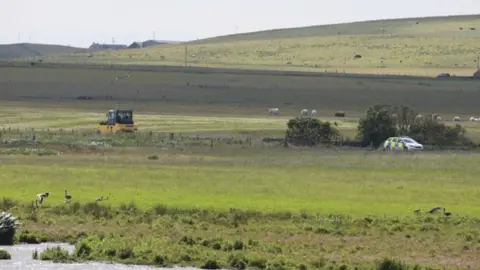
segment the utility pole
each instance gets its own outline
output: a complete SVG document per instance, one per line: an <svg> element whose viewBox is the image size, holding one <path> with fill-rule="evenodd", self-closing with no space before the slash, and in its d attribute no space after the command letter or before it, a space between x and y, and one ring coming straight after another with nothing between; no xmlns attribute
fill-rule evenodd
<svg viewBox="0 0 480 270"><path fill-rule="evenodd" d="M155 40L155 31L153 31L153 40Z"/></svg>
<svg viewBox="0 0 480 270"><path fill-rule="evenodd" d="M115 44L115 37L112 37L112 44Z"/></svg>
<svg viewBox="0 0 480 270"><path fill-rule="evenodd" d="M187 60L188 50L186 45L185 47L185 56L184 54L185 59L184 60L185 62L184 63L186 68L187 64Z"/></svg>

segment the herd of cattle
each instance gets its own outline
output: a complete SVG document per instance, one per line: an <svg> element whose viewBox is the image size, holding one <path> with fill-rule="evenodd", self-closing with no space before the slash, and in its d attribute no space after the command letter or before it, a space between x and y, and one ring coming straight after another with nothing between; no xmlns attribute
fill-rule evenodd
<svg viewBox="0 0 480 270"><path fill-rule="evenodd" d="M435 120L440 121L442 120L442 117L440 115L436 114L431 114L430 117ZM479 118L472 116L469 119L469 121L474 122L479 122L480 120L480 116ZM458 122L463 121L461 117L457 116L453 117L453 119L454 122ZM419 114L419 115L416 116L417 119L423 118L424 116Z"/></svg>
<svg viewBox="0 0 480 270"><path fill-rule="evenodd" d="M317 115L317 111L314 109L309 113L310 112L306 109L302 109L300 113L301 116L309 116L309 115L313 117ZM269 108L268 112L270 116L271 115L279 115L280 113L280 112L279 108Z"/></svg>
<svg viewBox="0 0 480 270"><path fill-rule="evenodd" d="M306 109L302 109L300 112L300 116L310 116L314 117L317 116L317 111L313 108L310 112ZM420 114L416 115L416 118L419 119L426 117L430 117L435 120L440 121L442 121L442 117L440 115L433 113L435 114L427 115L429 116L424 116ZM269 108L268 110L268 114L271 115L278 115L281 113L280 112L279 108ZM471 116L468 121L475 122L480 122L480 117L476 118L478 117ZM456 116L452 118L454 122L458 122L463 121L460 116ZM391 116L396 117L396 113ZM344 116L343 114L342 117Z"/></svg>

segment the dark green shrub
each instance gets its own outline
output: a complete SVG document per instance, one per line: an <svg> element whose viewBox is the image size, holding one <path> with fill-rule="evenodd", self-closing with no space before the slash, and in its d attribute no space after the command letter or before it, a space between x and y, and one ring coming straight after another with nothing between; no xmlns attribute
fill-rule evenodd
<svg viewBox="0 0 480 270"><path fill-rule="evenodd" d="M248 265L248 261L243 254L233 254L229 256L228 262L231 267L237 269L246 269L247 265Z"/></svg>
<svg viewBox="0 0 480 270"><path fill-rule="evenodd" d="M155 255L153 259L154 264L157 266L165 266L167 265L167 261L168 261L166 256L160 255Z"/></svg>
<svg viewBox="0 0 480 270"><path fill-rule="evenodd" d="M67 250L64 249L59 246L56 247L50 248L48 248L39 254L40 260L44 260L56 262L67 262L72 261L72 257L70 255Z"/></svg>
<svg viewBox="0 0 480 270"><path fill-rule="evenodd" d="M437 121L435 117L428 115L418 118L416 112L408 106L394 106L383 104L379 104L366 109L365 116L360 119L357 129L358 133L358 138L362 140L362 146L367 146L371 144L377 149L387 138L395 136L409 136L423 144L444 146L447 145L466 145L473 146L472 141L465 137L466 131L458 124L453 127L447 126L443 123Z"/></svg>
<svg viewBox="0 0 480 270"><path fill-rule="evenodd" d="M378 264L377 269L380 270L411 270L409 269L416 270L420 270L422 269L421 266L417 265L411 266L406 264L401 261L398 260L385 258Z"/></svg>
<svg viewBox="0 0 480 270"><path fill-rule="evenodd" d="M11 258L11 256L6 250L0 249L0 260L10 260Z"/></svg>
<svg viewBox="0 0 480 270"><path fill-rule="evenodd" d="M238 240L236 240L233 246L234 249L237 250L242 250L246 248L246 247L242 241Z"/></svg>
<svg viewBox="0 0 480 270"><path fill-rule="evenodd" d="M124 247L126 248L121 248L117 253L118 258L122 259L123 260L131 258L134 258L135 256L133 249L129 247Z"/></svg>
<svg viewBox="0 0 480 270"><path fill-rule="evenodd" d="M24 231L22 232L21 232L18 238L19 243L33 244L37 244L41 243L40 239L35 234L31 233L28 231Z"/></svg>
<svg viewBox="0 0 480 270"><path fill-rule="evenodd" d="M286 140L290 143L301 145L314 146L320 144L329 144L339 137L339 132L329 121L325 122L315 118L305 117L298 117L288 121L287 126L286 136Z"/></svg>
<svg viewBox="0 0 480 270"><path fill-rule="evenodd" d="M390 105L379 104L381 105L376 105L367 109L364 117L360 119L357 128L358 132L358 136L362 141L362 146L367 146L371 144L376 148L377 148L387 139L392 136L396 136L397 132L393 118L391 117L392 109Z"/></svg>
<svg viewBox="0 0 480 270"><path fill-rule="evenodd" d="M219 263L215 260L210 259L206 261L201 267L201 269L219 269L221 268Z"/></svg>
<svg viewBox="0 0 480 270"><path fill-rule="evenodd" d="M421 143L432 145L444 146L461 145L472 145L472 142L466 136L466 131L461 125L457 124L453 127L438 122L430 118L426 118L420 120L415 123L410 131L409 135L413 138Z"/></svg>
<svg viewBox="0 0 480 270"><path fill-rule="evenodd" d="M260 258L256 258L249 261L248 266L253 268L262 269L266 269L267 265L267 261L264 259Z"/></svg>
<svg viewBox="0 0 480 270"><path fill-rule="evenodd" d="M74 255L79 258L88 258L92 251L92 249L90 246L88 241L84 240L83 240L80 242L75 246Z"/></svg>

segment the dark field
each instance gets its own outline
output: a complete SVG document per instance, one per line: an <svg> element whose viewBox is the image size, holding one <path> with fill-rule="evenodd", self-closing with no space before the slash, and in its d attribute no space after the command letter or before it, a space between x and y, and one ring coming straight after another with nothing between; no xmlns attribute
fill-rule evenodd
<svg viewBox="0 0 480 270"><path fill-rule="evenodd" d="M182 110L198 113L211 113L216 114L218 110L225 114L266 114L269 107L279 107L282 115L297 115L302 108L315 109L321 114L332 115L333 111L344 110L350 115L361 113L369 106L378 103L385 103L409 105L421 113L436 112L450 116L457 115L468 117L478 112L478 100L480 96L480 82L470 79L428 79L424 78L362 77L321 76L317 77L232 74L170 72L149 72L135 71L129 79L115 80L116 76L123 75L126 71L112 70L91 70L79 68L60 69L38 68L16 68L0 67L0 100L62 100L67 103L82 96L92 97L94 100L85 100L81 107L94 108L97 100L102 100L101 104L127 103L134 108L157 111L168 112L168 107L182 106Z"/></svg>

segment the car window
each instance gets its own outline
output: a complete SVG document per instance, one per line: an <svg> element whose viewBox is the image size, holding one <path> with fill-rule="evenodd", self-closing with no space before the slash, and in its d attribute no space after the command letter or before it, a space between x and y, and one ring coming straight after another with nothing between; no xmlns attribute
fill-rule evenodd
<svg viewBox="0 0 480 270"><path fill-rule="evenodd" d="M393 137L392 142L396 143L398 141L397 138L394 138Z"/></svg>
<svg viewBox="0 0 480 270"><path fill-rule="evenodd" d="M402 140L406 143L414 143L414 141L409 139L404 139Z"/></svg>

